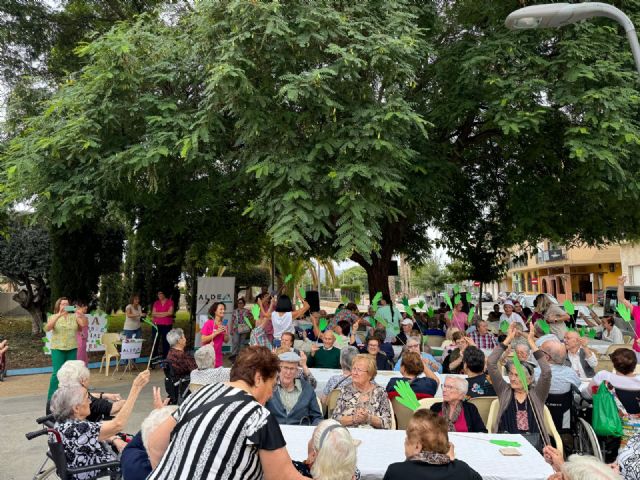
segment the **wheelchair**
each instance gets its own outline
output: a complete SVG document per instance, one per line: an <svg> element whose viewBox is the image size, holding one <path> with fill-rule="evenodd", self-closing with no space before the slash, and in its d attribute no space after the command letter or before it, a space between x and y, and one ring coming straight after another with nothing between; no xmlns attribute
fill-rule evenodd
<svg viewBox="0 0 640 480"><path fill-rule="evenodd" d="M41 436L49 434L48 445L48 451L44 461L33 476L33 480L40 480L58 478L61 480L72 480L73 476L80 473L98 471L97 479L107 477L111 480L121 480L120 461L115 461L72 468L68 467L61 435L54 427L54 422L53 415L49 415L36 419L37 424L44 425L40 430L24 434L28 441ZM48 465L51 460L54 465Z"/></svg>
<svg viewBox="0 0 640 480"><path fill-rule="evenodd" d="M603 456L598 439L590 423L591 405L581 397L578 389L573 387L571 391L563 394L549 394L545 403L551 414L555 426L563 440L565 458L573 454L591 455L603 462Z"/></svg>
<svg viewBox="0 0 640 480"><path fill-rule="evenodd" d="M152 365L161 367L164 373L164 381L166 393L170 399L169 404L172 405L180 405L189 394L190 393L188 389L190 382L190 375L182 376L176 375L170 361L162 358L157 359L152 361Z"/></svg>

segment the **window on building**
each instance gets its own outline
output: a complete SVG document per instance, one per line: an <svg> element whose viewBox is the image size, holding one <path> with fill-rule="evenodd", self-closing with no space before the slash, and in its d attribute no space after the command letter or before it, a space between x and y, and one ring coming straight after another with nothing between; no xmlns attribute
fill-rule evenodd
<svg viewBox="0 0 640 480"><path fill-rule="evenodd" d="M640 265L635 265L637 266L630 266L629 269L628 278L628 282L626 282L630 285L640 285Z"/></svg>

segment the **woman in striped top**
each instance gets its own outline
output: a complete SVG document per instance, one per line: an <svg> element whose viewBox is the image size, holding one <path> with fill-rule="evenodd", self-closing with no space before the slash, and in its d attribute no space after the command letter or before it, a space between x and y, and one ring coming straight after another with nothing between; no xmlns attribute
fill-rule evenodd
<svg viewBox="0 0 640 480"><path fill-rule="evenodd" d="M265 347L254 346L242 349L230 372L230 382L207 385L191 395L179 409L149 435L147 447L153 471L148 480L178 479L209 480L260 480L301 480L305 479L294 468L286 448L286 444L276 420L264 406L272 394L279 369L279 359Z"/></svg>

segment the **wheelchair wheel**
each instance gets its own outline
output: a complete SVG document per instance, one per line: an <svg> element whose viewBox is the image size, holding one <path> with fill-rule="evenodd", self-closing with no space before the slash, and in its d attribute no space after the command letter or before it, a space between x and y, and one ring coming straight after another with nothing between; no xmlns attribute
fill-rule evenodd
<svg viewBox="0 0 640 480"><path fill-rule="evenodd" d="M36 474L33 478L33 480L38 480L53 479L58 478L56 472L55 464L47 468L44 468Z"/></svg>
<svg viewBox="0 0 640 480"><path fill-rule="evenodd" d="M574 452L583 455L590 455L596 457L599 461L604 461L602 453L598 439L590 424L586 422L583 418L578 418L578 421L576 425L576 430L574 444Z"/></svg>

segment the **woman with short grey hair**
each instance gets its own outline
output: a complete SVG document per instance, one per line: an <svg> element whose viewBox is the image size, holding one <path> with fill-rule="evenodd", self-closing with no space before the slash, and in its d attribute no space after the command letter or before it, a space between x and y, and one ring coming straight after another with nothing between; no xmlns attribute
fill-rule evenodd
<svg viewBox="0 0 640 480"><path fill-rule="evenodd" d="M89 392L90 398L90 415L86 418L90 421L99 421L109 419L121 409L125 402L119 394L99 392L99 393ZM58 372L57 376L59 383L59 387L63 387L82 386L89 391L90 376L90 372L82 360L70 360L65 362Z"/></svg>
<svg viewBox="0 0 640 480"><path fill-rule="evenodd" d="M465 401L468 389L468 382L465 378L456 376L447 376L442 388L443 394L443 402L432 405L431 411L446 419L449 432L479 432L486 433L487 429L475 405Z"/></svg>
<svg viewBox="0 0 640 480"><path fill-rule="evenodd" d="M195 370L197 366L193 356L185 352L187 341L184 332L181 328L174 328L167 333L167 341L170 346L169 352L167 356L167 360L171 365L174 374L178 377L184 377L190 374L191 371Z"/></svg>
<svg viewBox="0 0 640 480"><path fill-rule="evenodd" d="M356 347L352 346L349 346L342 349L340 353L340 363L342 370L342 374L331 376L325 386L320 397L322 404L326 405L330 394L333 390L338 389L351 384L351 367L353 360L359 353Z"/></svg>
<svg viewBox="0 0 640 480"><path fill-rule="evenodd" d="M123 429L129 419L138 396L144 386L150 381L150 371L146 370L138 375L133 382L128 398L114 419L102 422L92 422L87 420L90 410L90 399L86 389L80 385L62 387L56 390L52 397L51 404L51 409L56 421L54 427L60 435L69 467L74 468L93 465L117 460L117 453L121 452L128 444L116 435ZM74 475L76 480L83 480L95 478L98 471L90 471ZM112 448L105 443L106 441Z"/></svg>
<svg viewBox="0 0 640 480"><path fill-rule="evenodd" d="M215 351L212 345L208 344L197 350L194 357L198 368L190 372L190 386L189 388L192 393L198 390L201 386L221 382L228 382L230 379L230 369L221 367L214 369L215 359Z"/></svg>

